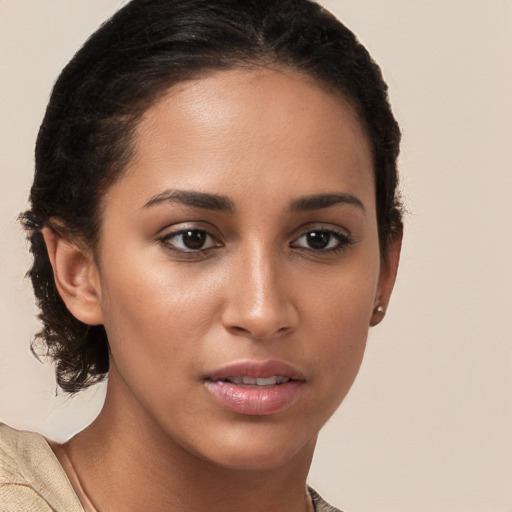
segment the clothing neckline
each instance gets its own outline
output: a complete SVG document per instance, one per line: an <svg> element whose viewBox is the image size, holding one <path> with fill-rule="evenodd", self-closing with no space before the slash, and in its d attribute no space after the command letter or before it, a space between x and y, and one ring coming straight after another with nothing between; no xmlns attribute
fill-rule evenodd
<svg viewBox="0 0 512 512"><path fill-rule="evenodd" d="M98 512L82 487L80 479L68 455L63 443L59 443L43 436L46 443L55 456L65 472L70 484L78 498L85 512Z"/></svg>

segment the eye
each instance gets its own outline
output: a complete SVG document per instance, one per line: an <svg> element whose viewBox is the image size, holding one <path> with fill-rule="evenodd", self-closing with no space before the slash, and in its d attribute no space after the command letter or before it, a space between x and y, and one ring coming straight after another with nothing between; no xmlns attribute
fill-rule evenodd
<svg viewBox="0 0 512 512"><path fill-rule="evenodd" d="M165 235L161 240L172 250L180 252L195 252L204 251L221 245L214 237L205 230L195 229L184 229Z"/></svg>
<svg viewBox="0 0 512 512"><path fill-rule="evenodd" d="M332 251L341 250L352 242L350 236L334 230L328 229L316 229L305 232L291 243L291 247L296 248L303 248L312 251L321 251L325 252Z"/></svg>

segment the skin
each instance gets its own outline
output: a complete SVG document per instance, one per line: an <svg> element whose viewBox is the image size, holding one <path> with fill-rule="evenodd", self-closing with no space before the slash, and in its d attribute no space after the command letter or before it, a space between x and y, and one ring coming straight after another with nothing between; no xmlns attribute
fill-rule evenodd
<svg viewBox="0 0 512 512"><path fill-rule="evenodd" d="M376 305L387 305L396 273L400 243L397 236L385 259L379 250L371 153L368 140L352 108L339 96L322 89L312 79L285 69L224 70L175 87L146 113L137 130L135 156L127 170L103 197L100 243L94 252L47 229L44 233L60 293L72 313L84 323L105 325L112 352L106 403L96 422L62 446L75 467L87 495L99 510L231 511L306 510L304 487L319 430L343 400L355 378L363 356L369 325L381 320L374 312ZM239 414L219 404L205 388L205 376L230 362L272 360L287 362L306 376L298 398L283 411L265 416ZM200 207L165 198L178 190L220 195L230 203L231 211ZM300 199L323 194L343 194L341 202L305 210L296 208ZM205 246L188 251L179 232L185 229L203 232ZM311 247L312 237L321 233L328 245Z"/></svg>

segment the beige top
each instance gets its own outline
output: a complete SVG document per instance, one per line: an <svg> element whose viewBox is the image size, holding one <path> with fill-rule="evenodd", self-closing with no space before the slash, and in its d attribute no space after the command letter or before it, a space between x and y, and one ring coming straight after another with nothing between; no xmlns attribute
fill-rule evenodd
<svg viewBox="0 0 512 512"><path fill-rule="evenodd" d="M0 422L0 512L86 512L83 507L66 473L44 437L37 433L15 430ZM341 512L329 505L313 490L309 489L313 504L316 512Z"/></svg>
<svg viewBox="0 0 512 512"><path fill-rule="evenodd" d="M85 512L65 472L44 437L36 433L16 430L0 423L0 512L26 512L30 511L45 512Z"/></svg>

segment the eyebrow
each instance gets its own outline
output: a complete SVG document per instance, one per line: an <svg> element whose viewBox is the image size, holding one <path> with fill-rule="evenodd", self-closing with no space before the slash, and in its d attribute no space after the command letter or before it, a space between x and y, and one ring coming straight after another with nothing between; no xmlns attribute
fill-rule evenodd
<svg viewBox="0 0 512 512"><path fill-rule="evenodd" d="M235 205L230 199L225 196L214 194L194 191L178 190L167 190L152 197L144 205L144 209L164 202L177 202L189 206L210 210L215 210L233 214L235 210Z"/></svg>
<svg viewBox="0 0 512 512"><path fill-rule="evenodd" d="M301 197L291 203L291 210L297 212L303 212L326 208L339 204L349 204L358 207L366 215L366 210L362 202L354 195L346 193L330 193L326 194L319 194Z"/></svg>

